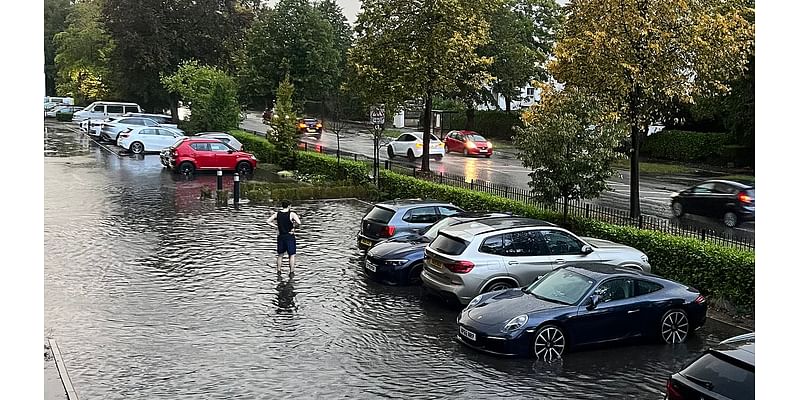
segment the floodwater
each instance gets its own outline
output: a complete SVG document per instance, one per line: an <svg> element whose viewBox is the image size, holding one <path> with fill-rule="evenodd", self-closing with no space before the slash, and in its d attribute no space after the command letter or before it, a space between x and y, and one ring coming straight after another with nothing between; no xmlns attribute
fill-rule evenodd
<svg viewBox="0 0 800 400"><path fill-rule="evenodd" d="M420 288L389 287L366 280L354 235L367 206L355 201L306 202L295 206L304 224L298 234L298 267L294 278L276 276L274 265L275 231L265 224L273 209L266 206L216 207L212 201L198 199L202 185L214 186L215 177L210 175L187 180L161 168L157 155L120 157L97 146L82 135L48 123L45 136L45 336L57 338L74 385L81 399L431 398L662 399L667 377L689 362L708 346L742 331L711 321L685 344L676 346L642 344L568 353L563 361L547 365L527 359L497 358L462 347L455 339L457 310L420 295ZM226 189L231 185L231 176L226 176Z"/></svg>

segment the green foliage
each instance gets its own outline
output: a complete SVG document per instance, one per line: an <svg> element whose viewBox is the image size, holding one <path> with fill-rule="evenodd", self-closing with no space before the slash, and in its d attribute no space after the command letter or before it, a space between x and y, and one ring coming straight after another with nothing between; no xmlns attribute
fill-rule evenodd
<svg viewBox="0 0 800 400"><path fill-rule="evenodd" d="M287 75L278 87L277 94L277 101L274 112L271 125L274 130L270 135L270 139L275 146L277 152L279 157L279 164L286 168L292 169L294 166L295 154L297 151L297 115L292 100L294 88Z"/></svg>
<svg viewBox="0 0 800 400"><path fill-rule="evenodd" d="M476 111L473 126L473 130L489 138L510 140L513 136L514 132L514 127L522 127L522 122L519 114L515 112L507 113L503 111ZM451 128L457 130L466 129L466 113L457 113L445 118L443 125L447 128ZM451 118L449 127L446 118Z"/></svg>
<svg viewBox="0 0 800 400"><path fill-rule="evenodd" d="M84 104L107 97L110 93L109 77L110 73L110 55L115 47L115 43L104 27L101 12L105 0L89 0L75 3L66 19L67 29L54 35L53 40L56 49L54 60L57 70L56 82L58 94L71 94L75 99L77 104Z"/></svg>
<svg viewBox="0 0 800 400"><path fill-rule="evenodd" d="M280 0L273 10L266 10L254 25L247 38L245 62L241 75L245 91L250 99L260 99L269 104L277 97L276 90L286 75L290 76L295 89L295 98L301 106L304 100L318 99L335 89L341 75L341 50L338 36L347 32L336 32L327 18L336 19L335 14L329 6L324 7L325 15L306 0ZM344 29L341 25L337 25L337 29Z"/></svg>
<svg viewBox="0 0 800 400"><path fill-rule="evenodd" d="M189 132L214 131L224 131L238 127L239 121L239 107L237 97L237 89L235 80L222 71L214 67L202 66L196 61L188 61L181 64L177 71L171 75L162 77L161 81L166 89L175 96L190 104L191 114L187 128Z"/></svg>
<svg viewBox="0 0 800 400"><path fill-rule="evenodd" d="M56 114L56 120L58 121L67 122L71 122L72 120L73 113L69 113L59 112L57 113Z"/></svg>
<svg viewBox="0 0 800 400"><path fill-rule="evenodd" d="M432 108L435 110L465 111L465 107L464 102L456 100L443 98L439 97L434 97L432 104Z"/></svg>
<svg viewBox="0 0 800 400"><path fill-rule="evenodd" d="M49 96L56 96L58 92L56 90L56 68L55 64L56 46L54 42L54 35L67 29L67 23L66 19L71 10L72 5L70 0L44 0L44 44L45 66L45 94Z"/></svg>
<svg viewBox="0 0 800 400"><path fill-rule="evenodd" d="M706 133L686 131L665 130L647 137L641 149L641 156L654 159L692 163L698 163L719 164L723 162L722 154L724 145L728 143L730 139L729 135L722 133Z"/></svg>
<svg viewBox="0 0 800 400"><path fill-rule="evenodd" d="M619 155L613 150L626 133L625 126L614 113L601 107L602 100L584 93L575 87L568 87L560 91L545 86L540 103L532 106L526 117L527 126L523 129L518 129L513 142L520 151L518 155L524 166L531 169L529 185L538 200L552 204L561 199L564 205L564 218L566 218L568 200L597 197L608 188L606 181L614 173L612 165Z"/></svg>

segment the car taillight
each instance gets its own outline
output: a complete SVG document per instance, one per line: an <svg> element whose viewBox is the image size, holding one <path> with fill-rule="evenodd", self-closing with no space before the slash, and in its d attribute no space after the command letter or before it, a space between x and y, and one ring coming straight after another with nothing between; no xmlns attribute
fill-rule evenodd
<svg viewBox="0 0 800 400"><path fill-rule="evenodd" d="M130 128L124 131L120 132L119 136L121 137L119 138L126 138L130 136L130 132L133 130Z"/></svg>
<svg viewBox="0 0 800 400"><path fill-rule="evenodd" d="M706 301L705 297L702 295L698 295L698 296L694 301L694 303L699 304L704 304Z"/></svg>
<svg viewBox="0 0 800 400"><path fill-rule="evenodd" d="M738 199L740 202L748 204L752 202L753 199L749 196L748 196L746 192L740 192L738 195Z"/></svg>
<svg viewBox="0 0 800 400"><path fill-rule="evenodd" d="M467 261L460 261L453 263L445 263L444 266L452 272L457 273L467 273L471 271L474 267L474 263Z"/></svg>
<svg viewBox="0 0 800 400"><path fill-rule="evenodd" d="M397 227L389 225L391 226L385 226L382 231L382 235L386 237L390 237L393 236L396 230L396 228Z"/></svg>
<svg viewBox="0 0 800 400"><path fill-rule="evenodd" d="M686 398L680 392L677 388L677 387L673 382L671 378L670 378L667 383L667 400L683 400Z"/></svg>

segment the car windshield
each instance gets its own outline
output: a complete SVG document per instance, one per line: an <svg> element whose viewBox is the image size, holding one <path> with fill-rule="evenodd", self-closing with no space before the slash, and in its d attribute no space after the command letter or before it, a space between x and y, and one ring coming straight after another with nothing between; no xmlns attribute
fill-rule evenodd
<svg viewBox="0 0 800 400"><path fill-rule="evenodd" d="M540 299L561 304L574 305L578 303L594 285L595 281L579 273L566 269L559 269L549 273L526 288L525 291L535 296Z"/></svg>
<svg viewBox="0 0 800 400"><path fill-rule="evenodd" d="M435 240L429 245L432 249L448 255L460 255L465 250L469 243L461 239L449 236L445 234L442 234L437 236Z"/></svg>
<svg viewBox="0 0 800 400"><path fill-rule="evenodd" d="M365 219L382 223L388 223L391 219L395 212L392 210L386 209L381 207L375 206L370 211L364 218Z"/></svg>
<svg viewBox="0 0 800 400"><path fill-rule="evenodd" d="M467 140L475 142L482 142L487 140L483 137L483 136L475 134L471 135L467 135L466 138Z"/></svg>

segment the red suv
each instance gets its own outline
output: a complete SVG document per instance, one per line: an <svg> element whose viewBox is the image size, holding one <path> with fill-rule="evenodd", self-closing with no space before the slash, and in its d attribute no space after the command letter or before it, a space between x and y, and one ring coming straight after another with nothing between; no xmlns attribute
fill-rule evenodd
<svg viewBox="0 0 800 400"><path fill-rule="evenodd" d="M163 165L185 174L191 174L198 170L234 170L240 174L249 174L256 168L257 160L255 156L250 153L238 151L218 139L198 137L190 137L178 141L172 146L162 151L160 157Z"/></svg>

